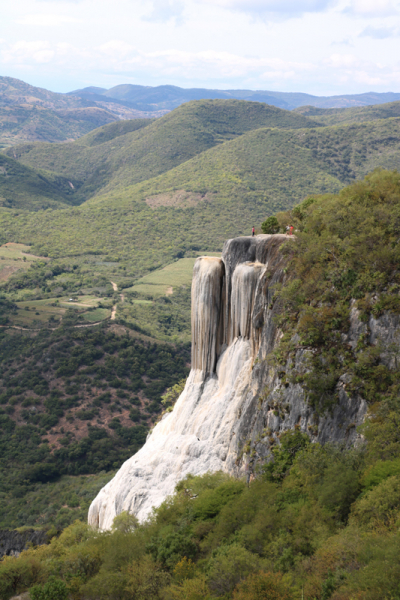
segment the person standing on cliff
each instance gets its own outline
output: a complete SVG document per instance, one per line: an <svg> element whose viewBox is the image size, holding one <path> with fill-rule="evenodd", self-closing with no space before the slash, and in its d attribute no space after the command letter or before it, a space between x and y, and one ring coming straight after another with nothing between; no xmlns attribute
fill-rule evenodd
<svg viewBox="0 0 400 600"><path fill-rule="evenodd" d="M253 225L252 230L252 237L256 236L255 235L255 229Z"/></svg>

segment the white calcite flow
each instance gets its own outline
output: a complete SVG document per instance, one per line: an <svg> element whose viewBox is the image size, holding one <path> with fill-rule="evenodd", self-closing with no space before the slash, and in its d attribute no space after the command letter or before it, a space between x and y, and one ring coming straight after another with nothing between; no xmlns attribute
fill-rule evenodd
<svg viewBox="0 0 400 600"><path fill-rule="evenodd" d="M252 328L252 314L257 286L266 266L255 259L257 244L267 244L271 236L258 236L258 238L240 238L242 248L235 256L236 265L228 264L233 279L225 278L225 262L223 258L201 257L196 260L193 273L192 292L192 368L185 387L172 412L166 414L154 428L143 447L132 457L125 462L115 476L100 492L91 505L89 511L89 523L104 530L111 528L115 516L123 511L130 511L142 521L173 492L176 484L188 474L197 475L212 471L236 472L237 445L235 430L243 401L251 379L254 349L250 339Z"/></svg>
<svg viewBox="0 0 400 600"><path fill-rule="evenodd" d="M277 443L282 432L296 428L307 433L314 442L340 442L348 445L357 442L357 426L365 419L366 403L360 396L349 397L345 389L346 372L337 383L337 402L331 411L318 416L307 401L307 392L298 381L298 374L305 374L309 368L309 349L299 346L285 364L274 365L270 359L279 344L282 334L277 327L275 317L281 310L274 291L285 279L285 258L280 249L282 242L294 242L294 236L274 235L232 238L225 243L221 258L199 257L194 265L192 288L192 368L184 389L171 412L166 414L154 428L143 447L122 466L115 476L99 493L90 506L88 519L90 524L104 530L112 528L114 517L123 511L129 511L143 521L173 492L178 482L190 474L197 475L221 470L236 476L245 476L250 480L257 464L269 460L271 444ZM400 339L400 317L384 316L370 323L371 340ZM364 330L354 310L347 342L355 345Z"/></svg>

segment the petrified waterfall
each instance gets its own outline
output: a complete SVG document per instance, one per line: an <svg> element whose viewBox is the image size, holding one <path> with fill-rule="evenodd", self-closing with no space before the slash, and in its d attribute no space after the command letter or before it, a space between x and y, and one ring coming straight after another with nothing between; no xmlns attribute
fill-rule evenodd
<svg viewBox="0 0 400 600"><path fill-rule="evenodd" d="M279 343L280 335L274 323L273 289L284 277L284 259L280 251L281 244L289 239L283 235L260 235L229 240L225 243L221 259L208 257L197 258L194 268L192 288L192 368L185 387L172 412L165 414L138 453L125 462L115 476L98 494L89 509L89 523L102 529L110 529L115 516L126 509L142 520L169 495L173 493L176 483L189 474L199 475L209 471L222 470L234 475L251 475L255 459L266 459L271 442L276 443L278 432L297 426L313 435L315 441L337 440L350 441L356 430L345 429L346 424L360 422L365 412L365 404L362 399L350 399L342 389L338 406L331 414L316 421L299 384L282 384L276 370L266 358ZM299 350L295 361L298 372L306 369L306 350ZM285 411L276 409L285 405Z"/></svg>
<svg viewBox="0 0 400 600"><path fill-rule="evenodd" d="M223 322L221 308L223 294L224 266L222 259L210 257L201 257L196 260L193 272L192 291L191 295L192 305L192 316L191 320L192 336L192 369L201 371L205 373L214 373L217 359L220 352L223 332Z"/></svg>

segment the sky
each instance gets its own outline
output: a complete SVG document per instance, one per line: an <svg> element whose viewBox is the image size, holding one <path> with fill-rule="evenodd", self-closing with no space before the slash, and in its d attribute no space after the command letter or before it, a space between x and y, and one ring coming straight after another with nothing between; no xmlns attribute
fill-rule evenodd
<svg viewBox="0 0 400 600"><path fill-rule="evenodd" d="M91 86L108 88L125 83L154 86L168 84L184 87L197 87L305 92L317 95L350 94L370 91L383 92L400 92L400 0L14 0L4 1L0 9L0 75L21 79L33 85L60 92Z"/></svg>

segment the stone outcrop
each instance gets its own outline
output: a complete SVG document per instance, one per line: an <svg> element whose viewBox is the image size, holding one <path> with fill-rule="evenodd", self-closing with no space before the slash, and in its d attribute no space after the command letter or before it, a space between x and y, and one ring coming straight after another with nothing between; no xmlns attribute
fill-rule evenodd
<svg viewBox="0 0 400 600"><path fill-rule="evenodd" d="M31 544L35 546L44 544L48 542L48 538L46 532L43 530L38 530L28 529L23 531L11 530L0 530L0 557L5 556L17 556Z"/></svg>
<svg viewBox="0 0 400 600"><path fill-rule="evenodd" d="M206 257L197 259L194 269L192 289L192 368L184 390L171 413L166 414L156 426L141 450L124 463L114 478L100 492L89 509L89 523L102 529L110 529L115 516L126 509L143 521L173 491L177 482L189 474L198 475L210 471L222 470L233 475L250 477L256 461L266 459L280 432L296 427L309 434L313 441L353 443L357 440L356 426L362 422L367 408L363 398L347 396L345 373L338 387L338 401L333 410L317 418L313 411L300 384L290 383L282 374L307 372L309 351L299 347L293 360L278 370L268 358L278 346L281 335L275 323L274 287L285 280L285 260L280 250L281 243L294 240L282 235L261 235L228 240L225 244L221 259ZM383 337L387 329L399 325L384 317L370 325L371 335ZM364 330L354 310L347 342L355 343Z"/></svg>

